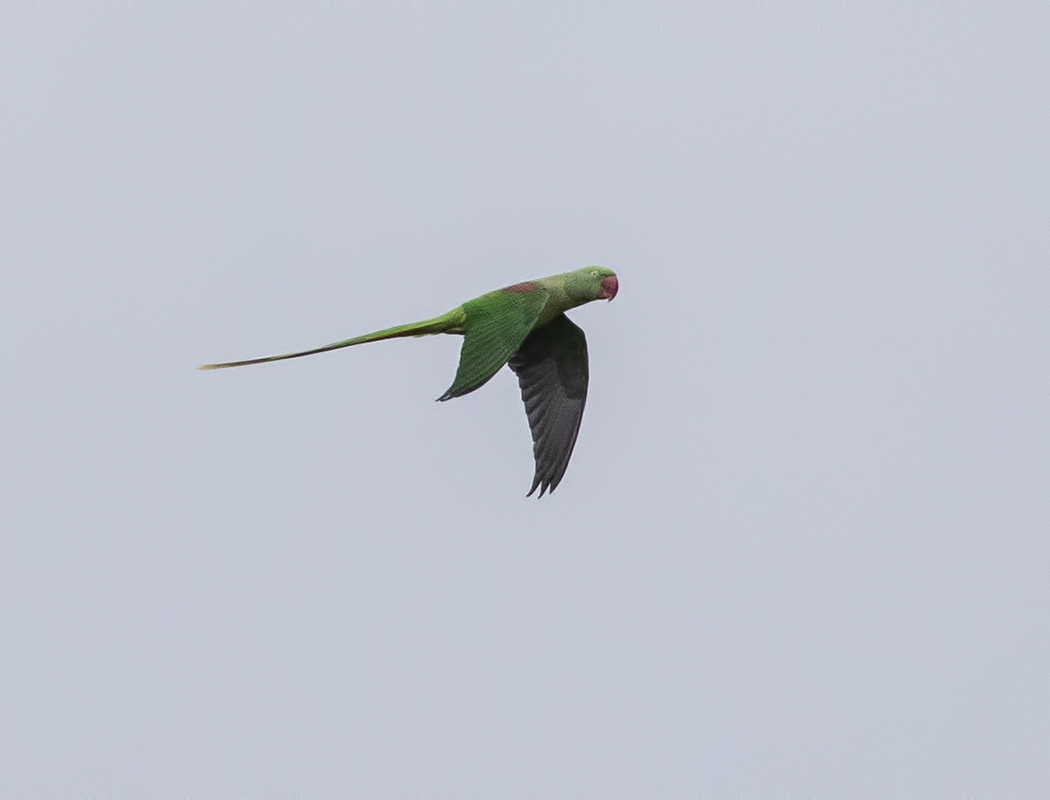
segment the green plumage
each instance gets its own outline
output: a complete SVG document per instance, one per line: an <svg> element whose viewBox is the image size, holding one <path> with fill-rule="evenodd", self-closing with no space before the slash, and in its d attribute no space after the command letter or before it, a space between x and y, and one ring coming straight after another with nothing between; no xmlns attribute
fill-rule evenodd
<svg viewBox="0 0 1050 800"><path fill-rule="evenodd" d="M543 288L531 291L511 292L499 290L467 302L462 306L466 319L464 343L461 350L459 366L453 384L439 399L443 401L469 393L486 383L510 358L533 328L549 297L549 292Z"/></svg>
<svg viewBox="0 0 1050 800"><path fill-rule="evenodd" d="M576 306L599 299L613 299L619 288L615 273L603 267L592 266L571 272L522 283L484 294L434 319L397 326L303 351L239 361L201 365L207 370L284 360L391 338L447 333L465 336L454 382L438 400L446 400L472 392L486 383L506 363L517 373L533 436L536 473L530 495L539 487L540 496L558 486L571 455L579 429L587 388L587 354L584 333L564 316L564 312Z"/></svg>

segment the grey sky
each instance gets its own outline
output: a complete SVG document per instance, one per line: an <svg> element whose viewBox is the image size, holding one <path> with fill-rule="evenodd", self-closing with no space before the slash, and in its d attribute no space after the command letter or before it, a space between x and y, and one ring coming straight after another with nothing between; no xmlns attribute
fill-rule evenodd
<svg viewBox="0 0 1050 800"><path fill-rule="evenodd" d="M1050 15L1044 6L905 4L458 8L126 4L105 7L5 4L0 11L0 444L0 795L679 796L1038 796L1050 791L1050 500L1050 333ZM470 397L435 404L455 372L459 338L404 340L216 374L195 371L200 362L268 355L432 316L497 286L593 263L619 271L620 297L573 311L591 346L591 396L574 459L554 496L525 500L532 473L530 438L515 380L507 370Z"/></svg>

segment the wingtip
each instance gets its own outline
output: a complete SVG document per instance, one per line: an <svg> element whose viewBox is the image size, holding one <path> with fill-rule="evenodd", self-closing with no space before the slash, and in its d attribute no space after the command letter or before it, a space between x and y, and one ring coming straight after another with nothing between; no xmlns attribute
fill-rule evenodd
<svg viewBox="0 0 1050 800"><path fill-rule="evenodd" d="M549 483L542 481L540 477L536 477L532 486L526 496L527 497L531 497L539 487L540 492L536 499L541 499L545 493L553 492L553 487L549 485Z"/></svg>

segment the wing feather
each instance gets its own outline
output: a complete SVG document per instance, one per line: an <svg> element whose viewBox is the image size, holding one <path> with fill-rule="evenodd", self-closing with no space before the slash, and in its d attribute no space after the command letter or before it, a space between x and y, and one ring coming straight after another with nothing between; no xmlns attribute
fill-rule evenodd
<svg viewBox="0 0 1050 800"><path fill-rule="evenodd" d="M451 386L438 400L443 401L472 392L488 381L510 358L529 334L543 310L550 293L541 286L519 291L497 290L465 303L462 307L465 313L464 336L457 373Z"/></svg>
<svg viewBox="0 0 1050 800"><path fill-rule="evenodd" d="M529 497L539 488L541 498L546 491L553 492L562 479L575 445L583 415L589 378L586 338L584 332L561 313L549 323L532 331L508 361L508 365L517 375L534 443L535 474Z"/></svg>

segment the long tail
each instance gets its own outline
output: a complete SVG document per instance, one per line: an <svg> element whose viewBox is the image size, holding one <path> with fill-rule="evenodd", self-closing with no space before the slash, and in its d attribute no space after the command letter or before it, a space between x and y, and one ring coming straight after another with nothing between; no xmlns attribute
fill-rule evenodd
<svg viewBox="0 0 1050 800"><path fill-rule="evenodd" d="M430 320L401 325L307 350L240 361L207 364L201 365L198 369L207 370L248 365L290 359L319 353L365 343L401 337L418 336L442 333L462 334L464 330L465 314L461 306L441 316Z"/></svg>

